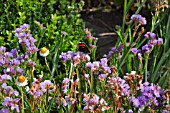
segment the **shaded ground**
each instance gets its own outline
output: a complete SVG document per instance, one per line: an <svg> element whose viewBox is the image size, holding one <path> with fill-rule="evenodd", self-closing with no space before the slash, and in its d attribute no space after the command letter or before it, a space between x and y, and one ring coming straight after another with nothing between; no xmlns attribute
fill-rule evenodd
<svg viewBox="0 0 170 113"><path fill-rule="evenodd" d="M117 9L108 10L110 9L102 9L98 10L89 12L91 13L86 14L82 14L82 19L84 20L86 27L93 30L94 36L98 38L99 39L97 45L97 57L101 57L105 54L107 54L110 49L114 46L116 41L117 41L117 37L114 31L115 25L121 25L122 21L122 16L121 12L116 10Z"/></svg>

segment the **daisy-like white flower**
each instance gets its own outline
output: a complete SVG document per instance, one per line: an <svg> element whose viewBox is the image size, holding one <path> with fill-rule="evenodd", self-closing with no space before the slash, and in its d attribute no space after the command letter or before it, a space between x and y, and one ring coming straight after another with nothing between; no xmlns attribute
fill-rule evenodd
<svg viewBox="0 0 170 113"><path fill-rule="evenodd" d="M49 53L49 50L45 47L44 47L40 49L40 56L46 57Z"/></svg>
<svg viewBox="0 0 170 113"><path fill-rule="evenodd" d="M26 86L28 84L28 80L26 78L26 76L25 78L22 74L22 76L19 76L16 80L16 82L18 86Z"/></svg>

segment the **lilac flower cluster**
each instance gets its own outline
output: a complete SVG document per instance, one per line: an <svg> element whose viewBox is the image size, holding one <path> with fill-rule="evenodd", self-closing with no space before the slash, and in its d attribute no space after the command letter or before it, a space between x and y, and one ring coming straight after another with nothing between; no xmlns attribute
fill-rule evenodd
<svg viewBox="0 0 170 113"><path fill-rule="evenodd" d="M18 38L19 39L19 43L26 46L28 51L24 54L18 55L19 54L16 49L13 49L9 52L7 52L5 47L0 47L0 66L3 67L3 72L5 75L9 75L13 76L18 75L23 75L24 73L23 69L20 67L25 60L28 59L28 66L33 67L35 66L35 62L34 62L30 59L29 58L30 53L35 52L38 50L35 46L34 44L35 40L32 36L32 35L28 33L28 29L29 25L27 24L22 25L19 29L18 27L16 30L16 34L15 34Z"/></svg>
<svg viewBox="0 0 170 113"><path fill-rule="evenodd" d="M56 98L55 102L57 103L58 107L59 110L61 104L63 107L68 105L72 105L76 103L77 100L76 95L76 94L80 92L76 91L78 84L79 79L77 79L74 81L68 78L64 78L63 82L62 80L62 85L61 90L62 88L62 94L60 95L63 95L59 98ZM68 89L68 83L71 82L71 89L70 89L68 94L67 95ZM74 95L74 98L71 96Z"/></svg>
<svg viewBox="0 0 170 113"><path fill-rule="evenodd" d="M156 39L156 34L154 33L148 32L144 35L145 37L150 39L148 44L147 44L142 47L142 51L143 49L144 53L148 53L147 54L151 52L155 45L161 45L163 43L163 39L161 38Z"/></svg>
<svg viewBox="0 0 170 113"><path fill-rule="evenodd" d="M122 52L124 44L123 46L123 43L121 43L117 48L113 47L109 52L107 57L110 59L112 55L116 54L117 52L118 56L117 58L121 59L121 57L120 53Z"/></svg>
<svg viewBox="0 0 170 113"><path fill-rule="evenodd" d="M101 79L107 78L105 77L109 74L111 74L111 70L107 63L108 63L108 59L107 58L104 58L100 59L100 61L88 62L86 64L86 68L94 72L94 74L98 74L100 72L101 73L98 78L99 80L103 80Z"/></svg>
<svg viewBox="0 0 170 113"><path fill-rule="evenodd" d="M134 14L131 16L131 20L132 20L142 25L146 25L147 21L146 22L146 18L143 17L139 14Z"/></svg>
<svg viewBox="0 0 170 113"><path fill-rule="evenodd" d="M64 78L63 82L61 83L63 84L62 87L62 91L64 94L67 93L68 89L68 84L70 80L68 78Z"/></svg>
<svg viewBox="0 0 170 113"><path fill-rule="evenodd" d="M9 109L5 108L1 109L0 111L5 111L5 113L8 113L9 111L10 108L12 111L17 110L15 111L19 113L20 111L19 105L18 104L20 100L20 98L13 99L12 97L5 97L4 100L5 101L1 104L4 106L9 108Z"/></svg>
<svg viewBox="0 0 170 113"><path fill-rule="evenodd" d="M27 54L34 53L32 52L37 52L38 50L35 45L34 43L36 42L36 39L33 38L32 34L29 33L29 25L27 24L23 24L22 27L21 25L19 29L18 27L15 31L15 33L16 31L15 36L18 37L19 43L24 46L27 50Z"/></svg>
<svg viewBox="0 0 170 113"><path fill-rule="evenodd" d="M44 80L46 81L42 82L42 76L38 76L40 77L38 79L34 78L34 82L32 82L32 87L30 88L28 88L27 92L29 92L27 93L31 95L35 98L37 98L43 95L43 93L46 94L48 92L54 92L55 91L55 87L53 83L49 80Z"/></svg>
<svg viewBox="0 0 170 113"><path fill-rule="evenodd" d="M83 102L85 102L85 105L83 109L85 111L95 112L96 111L101 111L101 112L109 109L111 107L108 107L106 102L102 97L100 100L99 96L95 95L97 94L92 94L92 96L90 99L90 94L84 94Z"/></svg>
<svg viewBox="0 0 170 113"><path fill-rule="evenodd" d="M76 99L71 97L69 94L67 97L66 95L63 99L63 97L57 98L56 97L55 102L58 106L58 108L59 110L61 105L64 107L68 105L72 105L76 103Z"/></svg>
<svg viewBox="0 0 170 113"><path fill-rule="evenodd" d="M131 50L133 54L138 56L138 59L142 60L142 56L141 52L140 54L141 50L136 48L132 48Z"/></svg>
<svg viewBox="0 0 170 113"><path fill-rule="evenodd" d="M146 82L142 84L141 85L139 90L141 91L141 95L137 97L132 97L132 101L133 105L135 108L139 108L139 111L143 109L146 106L148 106L152 108L153 110L159 107L160 106L162 106L167 103L165 103L166 101L166 99L164 95L164 90L162 90L160 86L151 84L147 82Z"/></svg>
<svg viewBox="0 0 170 113"><path fill-rule="evenodd" d="M121 77L108 77L107 84L106 83L106 88L111 89L111 92L113 92L118 96L120 97L125 96L129 96L130 94L130 85L129 87L128 82L127 84L125 80L120 78Z"/></svg>
<svg viewBox="0 0 170 113"><path fill-rule="evenodd" d="M61 53L61 55L59 56L62 61L65 62L69 61L73 61L75 67L81 63L84 62L90 61L90 56L87 54L85 54L81 52L75 52L69 51L66 53Z"/></svg>
<svg viewBox="0 0 170 113"><path fill-rule="evenodd" d="M150 39L148 44L144 44L146 45L142 46L142 50L144 53L149 54L153 49L155 45L159 45L158 46L162 44L163 43L163 39L161 38L156 39L156 34L155 33L147 32L144 36L149 39ZM141 52L140 54L141 50L136 48L132 48L131 50L133 54L138 55L138 58L141 59L142 59L142 55Z"/></svg>
<svg viewBox="0 0 170 113"><path fill-rule="evenodd" d="M33 39L32 35L28 33L28 26L30 25L25 24L21 26L22 27L16 29L16 36L18 37L19 41L19 43L26 47L28 51L24 54L22 54L20 55L16 49L12 49L10 52L6 51L6 47L0 47L0 71L1 69L0 80L1 88L3 96L6 96L6 98L4 98L4 101L2 105L6 107L7 108L2 108L1 111L6 112L10 111L11 110L15 110L18 112L20 112L19 108L19 104L20 98L16 98L18 95L19 97L19 92L13 89L12 86L8 86L8 82L6 81L10 81L12 77L17 76L23 76L24 74L24 70L22 69L22 65L25 64L26 64L31 67L32 70L35 65L35 61L34 63L30 58L29 60L29 55L33 52L37 51L38 49L34 46L35 39Z"/></svg>
<svg viewBox="0 0 170 113"><path fill-rule="evenodd" d="M4 95L12 97L13 96L18 96L19 94L20 93L16 90L15 90L10 86L9 86L5 83L3 83L2 86L3 93Z"/></svg>
<svg viewBox="0 0 170 113"><path fill-rule="evenodd" d="M0 67L2 68L4 75L1 77L6 78L6 77L10 78L7 76L11 75L15 76L17 74L23 74L23 70L20 68L16 68L20 66L21 62L19 58L18 56L17 58L17 53L16 49L12 49L10 52L6 52L6 48L4 47L0 47Z"/></svg>

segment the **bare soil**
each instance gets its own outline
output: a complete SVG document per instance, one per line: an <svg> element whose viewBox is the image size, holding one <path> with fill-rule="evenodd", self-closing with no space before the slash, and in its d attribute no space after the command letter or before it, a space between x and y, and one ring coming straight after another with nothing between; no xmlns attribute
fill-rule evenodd
<svg viewBox="0 0 170 113"><path fill-rule="evenodd" d="M98 38L97 47L97 57L100 58L105 54L108 54L108 52L113 46L114 48L115 42L116 44L117 38L115 31L114 33L115 25L121 25L122 23L122 12L123 11L114 9L110 9L100 8L102 9L93 10L87 13L82 14L82 18L84 21L87 28L92 29L93 36L97 37Z"/></svg>

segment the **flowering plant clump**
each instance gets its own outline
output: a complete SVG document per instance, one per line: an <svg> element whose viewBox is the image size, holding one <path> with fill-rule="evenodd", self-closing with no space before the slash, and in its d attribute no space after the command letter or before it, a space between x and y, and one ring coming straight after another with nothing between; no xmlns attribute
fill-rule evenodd
<svg viewBox="0 0 170 113"><path fill-rule="evenodd" d="M123 23L122 27L119 27L116 32L118 37L119 37L115 45L105 57L96 59L97 40L87 28L84 31L87 43L87 45L81 40L77 48L64 52L62 48L64 43L69 37L70 34L64 31L60 30L57 36L60 37L56 47L52 47L49 40L48 47L43 46L38 49L42 44L41 39L35 39L31 33L30 28L33 25L24 24L15 30L16 43L17 47L10 50L8 47L0 46L0 94L1 100L0 109L0 113L14 113L12 112L23 113L27 112L30 113L49 113L51 112L64 113L62 112L71 113L77 112L82 113L106 113L141 113L145 112L152 113L168 113L170 109L169 100L169 92L168 85L169 74L168 59L170 55L169 44L169 37L168 33L170 29L170 17L164 22L160 21L161 9L168 10L167 5L158 2L159 4L155 9L155 13L153 13L152 28L145 33L145 26L149 23L146 18L136 13L131 16L129 22L126 22L126 8L129 9L131 2L127 3L127 0L124 1L128 6L124 5L125 9ZM52 16L55 26L62 27L55 22L58 17ZM139 2L139 11L146 1L142 2ZM160 33L156 30L156 27L161 28ZM126 30L123 25L127 24ZM69 7L70 10L75 8ZM82 49L78 49L81 45ZM82 50L86 48L86 52ZM64 1L57 1L65 3ZM66 31L70 31L67 28ZM54 57L50 59L52 55Z"/></svg>

